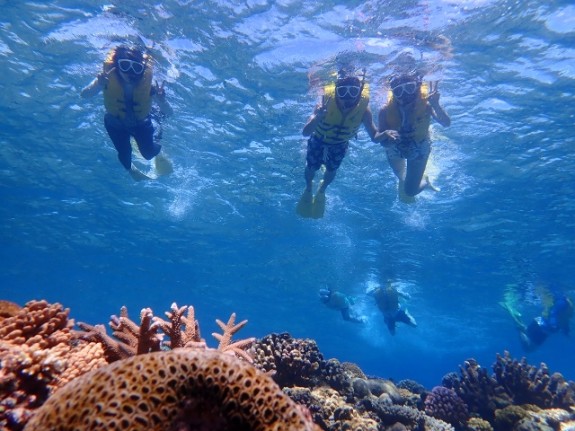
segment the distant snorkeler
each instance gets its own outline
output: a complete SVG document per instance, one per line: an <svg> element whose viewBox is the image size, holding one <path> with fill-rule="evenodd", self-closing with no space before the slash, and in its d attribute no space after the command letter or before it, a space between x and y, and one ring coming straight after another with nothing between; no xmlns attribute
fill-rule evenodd
<svg viewBox="0 0 575 431"><path fill-rule="evenodd" d="M135 140L138 150L146 160L154 159L156 175L166 175L173 171L171 162L160 153L162 147L158 143L162 133L159 127L162 118L174 113L167 100L164 85L153 84L152 57L137 46L120 45L112 49L103 63L103 69L92 82L81 91L81 97L92 97L103 90L106 113L104 119L105 128L117 151L119 161L135 180L154 179L139 170L132 162L132 151L131 136Z"/></svg>
<svg viewBox="0 0 575 431"><path fill-rule="evenodd" d="M309 137L307 144L306 165L304 173L305 187L295 211L304 218L320 218L324 217L326 198L325 193L327 188L335 178L338 169L347 153L349 146L349 141L357 135L359 129L362 123L373 142L378 142L384 137L376 130L369 104L369 86L366 80L366 74L365 69L359 77L355 70L341 68L334 82L330 82L324 87L322 97L304 126L302 134ZM312 188L315 174L322 166L326 168L314 198Z"/></svg>
<svg viewBox="0 0 575 431"><path fill-rule="evenodd" d="M339 291L333 290L330 286L320 290L319 293L320 301L329 308L336 310L340 312L343 320L356 323L365 323L367 319L365 316L361 315L355 310L354 306L356 302L356 298L345 294Z"/></svg>
<svg viewBox="0 0 575 431"><path fill-rule="evenodd" d="M366 294L373 297L379 309L383 315L386 325L391 335L395 335L397 322L404 323L412 327L417 327L417 322L405 308L401 307L400 302L400 298L408 299L410 295L400 292L389 280L386 287L376 286L371 286L366 290Z"/></svg>
<svg viewBox="0 0 575 431"><path fill-rule="evenodd" d="M383 133L385 138L382 142L390 166L398 179L398 196L401 201L407 203L415 203L415 196L425 189L439 191L431 183L425 172L432 145L429 132L430 123L432 118L445 127L451 126L451 119L439 103L440 94L437 83L428 85L422 82L423 77L420 71L415 67L416 62L409 52L398 56L399 67L396 73L389 77L388 82L390 89L387 103L380 111L378 117L379 131Z"/></svg>
<svg viewBox="0 0 575 431"><path fill-rule="evenodd" d="M549 335L560 332L567 336L570 334L570 322L574 312L574 306L573 302L569 297L562 293L552 291L544 287L540 287L540 298L543 305L543 309L541 315L533 318L528 325L523 323L521 314L518 310L519 295L513 290L518 287L514 285L509 285L504 296L504 301L499 303L512 317L519 332L520 339L523 349L527 352L533 351L542 345L549 336Z"/></svg>

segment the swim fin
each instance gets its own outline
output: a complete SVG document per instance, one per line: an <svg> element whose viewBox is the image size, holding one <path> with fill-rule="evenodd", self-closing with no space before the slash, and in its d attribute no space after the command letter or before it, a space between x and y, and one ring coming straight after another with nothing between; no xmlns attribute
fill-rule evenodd
<svg viewBox="0 0 575 431"><path fill-rule="evenodd" d="M318 192L313 200L312 211L311 217L315 219L323 218L325 212L325 208L326 200L325 192Z"/></svg>
<svg viewBox="0 0 575 431"><path fill-rule="evenodd" d="M157 175L160 176L171 174L173 171L173 166L170 160L163 155L160 153L154 157L154 164Z"/></svg>
<svg viewBox="0 0 575 431"><path fill-rule="evenodd" d="M137 181L150 180L155 179L151 177L140 171L133 163L129 172L133 179Z"/></svg>
<svg viewBox="0 0 575 431"><path fill-rule="evenodd" d="M427 184L426 187L427 188L435 192L440 192L441 189L440 188L435 186L431 181L428 175L425 175L425 179Z"/></svg>
<svg viewBox="0 0 575 431"><path fill-rule="evenodd" d="M306 189L302 194L298 203L296 207L296 211L301 217L308 218L312 218L313 198L312 192Z"/></svg>

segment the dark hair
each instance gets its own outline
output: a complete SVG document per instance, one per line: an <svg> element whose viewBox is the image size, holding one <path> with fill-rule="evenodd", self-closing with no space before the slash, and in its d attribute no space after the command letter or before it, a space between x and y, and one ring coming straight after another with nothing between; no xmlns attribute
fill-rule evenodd
<svg viewBox="0 0 575 431"><path fill-rule="evenodd" d="M361 86L361 82L360 79L354 76L345 76L347 77L342 77L337 79L336 84L336 86L348 85Z"/></svg>
<svg viewBox="0 0 575 431"><path fill-rule="evenodd" d="M414 73L409 73L411 74L392 75L388 80L390 88L394 88L401 84L408 82L414 82L414 80L417 84L421 84L422 81L420 76L419 75Z"/></svg>
<svg viewBox="0 0 575 431"><path fill-rule="evenodd" d="M114 52L113 60L115 65L117 66L117 61L120 59L128 59L139 62L144 64L146 60L146 57L141 49L134 47L122 46L117 47Z"/></svg>

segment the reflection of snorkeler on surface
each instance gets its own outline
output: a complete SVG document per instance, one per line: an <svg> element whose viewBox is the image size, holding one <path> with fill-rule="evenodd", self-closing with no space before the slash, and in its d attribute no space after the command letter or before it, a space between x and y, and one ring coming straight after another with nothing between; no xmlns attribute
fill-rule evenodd
<svg viewBox="0 0 575 431"><path fill-rule="evenodd" d="M529 352L534 350L544 343L548 336L554 333L561 332L566 335L569 335L570 329L570 320L574 313L574 306L572 300L562 293L554 292L542 287L540 290L541 301L544 307L541 315L536 317L526 326L521 319L522 315L516 308L520 299L518 294L514 289L516 285L509 285L504 296L504 300L498 304L507 310L513 319L519 332L521 343L525 351Z"/></svg>
<svg viewBox="0 0 575 431"><path fill-rule="evenodd" d="M327 307L340 311L344 320L359 323L365 323L366 320L365 316L358 315L357 312L351 308L355 303L355 298L344 294L341 292L332 290L330 287L325 289L320 289L319 293L320 299Z"/></svg>
<svg viewBox="0 0 575 431"><path fill-rule="evenodd" d="M409 299L409 295L406 294L399 291L393 286L391 282L388 282L387 286L383 288L379 286L373 286L368 288L366 292L368 295L373 296L378 307L384 316L384 320L391 334L395 336L396 322L402 322L413 327L417 327L417 324L415 320L406 309L401 307L399 303L400 296L402 298Z"/></svg>

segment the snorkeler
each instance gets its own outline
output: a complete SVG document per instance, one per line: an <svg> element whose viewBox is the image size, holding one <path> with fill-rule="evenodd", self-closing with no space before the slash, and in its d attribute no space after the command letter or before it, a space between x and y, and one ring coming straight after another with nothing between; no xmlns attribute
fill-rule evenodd
<svg viewBox="0 0 575 431"><path fill-rule="evenodd" d="M437 83L428 86L422 83L422 77L416 70L393 75L389 80L390 90L387 103L379 113L379 130L386 132L382 145L385 149L389 164L398 179L398 196L401 201L407 203L413 203L416 195L425 189L438 191L424 174L431 149L431 143L429 129L431 118L435 119L438 123L445 127L450 126L451 121L448 115L439 103L440 94L437 88Z"/></svg>
<svg viewBox="0 0 575 431"><path fill-rule="evenodd" d="M549 335L559 332L569 336L570 328L570 321L574 313L574 305L571 299L565 295L549 291L549 290L542 287L544 308L541 315L536 317L526 326L521 319L521 314L516 308L517 296L506 291L505 300L499 303L503 308L507 310L513 319L519 332L520 339L522 346L527 353L533 351L543 344Z"/></svg>
<svg viewBox="0 0 575 431"><path fill-rule="evenodd" d="M132 146L130 141L133 137L142 156L147 160L153 159L157 175L165 175L171 173L173 169L170 161L160 154L161 147L154 138L156 130L152 121L152 102L156 102L159 112L155 118L156 122L164 116L170 115L174 112L167 101L164 85L153 84L152 59L148 54L144 54L141 49L134 47L119 46L110 51L103 65L103 71L87 86L81 92L81 97L91 97L103 90L106 113L104 119L105 127L118 153L119 161L135 180L152 179L137 168L132 162Z"/></svg>
<svg viewBox="0 0 575 431"><path fill-rule="evenodd" d="M399 291L393 286L391 282L388 282L387 286L383 288L379 286L375 286L369 287L366 291L366 293L374 298L379 309L382 313L387 327L391 335L395 335L396 325L397 322L401 322L413 327L417 327L416 321L406 309L401 307L398 300L401 298L409 299L409 296Z"/></svg>
<svg viewBox="0 0 575 431"><path fill-rule="evenodd" d="M325 304L328 307L340 311L343 319L347 321L358 323L365 323L366 320L365 316L358 315L356 311L351 307L355 304L355 299L338 291L333 291L330 287L325 289L320 289L319 294L321 302Z"/></svg>
<svg viewBox="0 0 575 431"><path fill-rule="evenodd" d="M343 70L339 71L337 80L325 86L321 102L316 107L303 129L302 134L309 137L307 144L306 165L304 175L306 186L297 205L296 211L300 216L308 218L323 218L326 200L325 193L327 187L333 181L340 166L347 152L350 140L356 135L362 123L373 141L378 142L384 137L376 130L369 104L369 86L365 80L365 69L361 78ZM316 172L323 164L325 171L314 198L312 192L313 180Z"/></svg>

